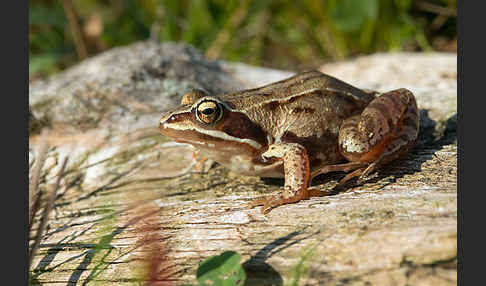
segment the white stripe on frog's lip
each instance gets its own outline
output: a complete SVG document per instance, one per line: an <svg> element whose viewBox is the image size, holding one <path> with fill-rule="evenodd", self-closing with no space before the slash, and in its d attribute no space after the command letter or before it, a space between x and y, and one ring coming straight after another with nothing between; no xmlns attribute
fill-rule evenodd
<svg viewBox="0 0 486 286"><path fill-rule="evenodd" d="M215 144L203 142L203 141L190 140L186 139L177 139L179 140L175 142L179 142L183 144L195 145L208 147L213 148L215 147Z"/></svg>
<svg viewBox="0 0 486 286"><path fill-rule="evenodd" d="M213 137L222 139L228 141L232 141L247 144L256 149L261 149L262 145L255 141L251 139L242 139L237 137L231 136L223 132L214 130L208 130L199 128L193 125L187 125L175 123L169 123L165 122L163 125L163 128L186 131L189 130L193 130L200 133Z"/></svg>

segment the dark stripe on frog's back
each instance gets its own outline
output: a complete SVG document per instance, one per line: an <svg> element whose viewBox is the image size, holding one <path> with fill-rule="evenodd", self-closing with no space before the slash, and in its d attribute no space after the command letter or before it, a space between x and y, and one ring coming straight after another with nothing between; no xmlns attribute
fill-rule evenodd
<svg viewBox="0 0 486 286"><path fill-rule="evenodd" d="M308 90L322 89L324 92L327 89L338 90L342 91L342 96L350 96L346 93L352 94L354 99L362 100L365 105L374 98L374 96L335 78L315 70L304 72L283 80L257 88L240 91L217 96L225 101L231 101L236 109L245 110L261 102L266 101L277 100L289 97L295 94L303 93Z"/></svg>

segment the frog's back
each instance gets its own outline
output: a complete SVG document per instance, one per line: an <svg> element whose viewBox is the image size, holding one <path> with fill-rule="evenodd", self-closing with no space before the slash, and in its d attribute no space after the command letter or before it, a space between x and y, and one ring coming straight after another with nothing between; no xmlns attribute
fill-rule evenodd
<svg viewBox="0 0 486 286"><path fill-rule="evenodd" d="M374 95L365 92L333 77L329 76L318 71L308 71L284 80L258 88L218 96L234 109L244 113L253 121L258 124L269 134L278 140L285 132L294 134L300 137L320 136L327 131L337 135L339 126L343 120L353 115L360 113L369 102L374 99Z"/></svg>
<svg viewBox="0 0 486 286"><path fill-rule="evenodd" d="M367 103L375 97L334 77L333 77L315 70L311 70L296 75L289 78L260 87L237 92L224 94L217 97L223 100L228 101L232 103L236 109L242 110L246 110L250 109L277 101L287 99L290 97L301 97L310 91L315 91L319 90L326 91L333 91L353 97L357 101Z"/></svg>

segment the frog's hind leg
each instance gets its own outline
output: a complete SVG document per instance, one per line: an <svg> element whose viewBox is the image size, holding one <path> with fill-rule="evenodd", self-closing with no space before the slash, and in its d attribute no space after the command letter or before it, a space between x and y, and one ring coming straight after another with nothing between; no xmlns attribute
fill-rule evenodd
<svg viewBox="0 0 486 286"><path fill-rule="evenodd" d="M397 89L383 94L372 101L361 114L350 118L344 121L340 129L339 136L339 149L342 155L351 162L345 164L328 166L328 170L338 170L342 171L353 170L353 172L345 176L339 183L340 186L353 177L359 177L358 183L361 183L366 176L381 166L390 162L407 153L414 145L418 135L419 125L418 111L415 99L412 93L405 89Z"/></svg>

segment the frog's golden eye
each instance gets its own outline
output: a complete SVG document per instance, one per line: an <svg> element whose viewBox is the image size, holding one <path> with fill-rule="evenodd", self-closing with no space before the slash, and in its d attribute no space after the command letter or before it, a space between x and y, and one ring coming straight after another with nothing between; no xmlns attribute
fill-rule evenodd
<svg viewBox="0 0 486 286"><path fill-rule="evenodd" d="M208 101L203 101L198 104L196 108L196 116L199 121L206 124L211 124L217 122L222 117L223 113L222 106L215 101L211 100L206 100Z"/></svg>

